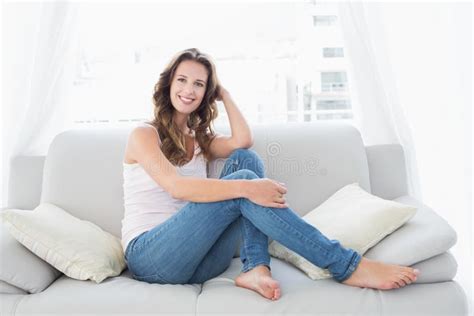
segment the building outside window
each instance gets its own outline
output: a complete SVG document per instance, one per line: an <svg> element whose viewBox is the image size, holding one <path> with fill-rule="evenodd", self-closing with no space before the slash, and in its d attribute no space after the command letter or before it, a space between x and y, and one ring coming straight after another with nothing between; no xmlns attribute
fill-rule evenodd
<svg viewBox="0 0 474 316"><path fill-rule="evenodd" d="M345 91L347 86L347 79L346 72L340 71L338 72L321 72L321 91L329 92L332 91Z"/></svg>
<svg viewBox="0 0 474 316"><path fill-rule="evenodd" d="M344 57L343 47L324 47L323 50L323 57L325 58L340 57Z"/></svg>
<svg viewBox="0 0 474 316"><path fill-rule="evenodd" d="M314 26L331 26L336 24L337 20L337 16L335 15L316 15L318 16L313 16L313 22Z"/></svg>

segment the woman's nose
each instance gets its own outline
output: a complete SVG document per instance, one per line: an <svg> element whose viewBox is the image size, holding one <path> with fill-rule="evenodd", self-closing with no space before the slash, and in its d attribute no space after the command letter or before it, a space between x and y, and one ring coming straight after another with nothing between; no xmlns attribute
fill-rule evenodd
<svg viewBox="0 0 474 316"><path fill-rule="evenodd" d="M191 85L186 84L183 88L183 90L187 95L194 94L194 87Z"/></svg>

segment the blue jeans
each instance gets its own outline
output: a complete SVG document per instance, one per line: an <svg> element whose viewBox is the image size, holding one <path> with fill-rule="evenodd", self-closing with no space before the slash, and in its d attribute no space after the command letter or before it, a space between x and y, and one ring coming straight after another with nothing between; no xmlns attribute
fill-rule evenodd
<svg viewBox="0 0 474 316"><path fill-rule="evenodd" d="M309 224L289 208L275 208L258 205L243 197L215 202L189 202L170 218L152 229L139 235L130 242L125 252L125 258L133 278L150 283L171 284L189 284L202 283L221 274L229 267L238 244L241 239L240 258L243 264L242 273L250 270L259 265L266 265L270 268L270 257L268 251L268 236L302 256L315 265L330 271L337 282L341 282L349 278L363 257L352 249L346 249L336 240L329 240L316 228ZM263 161L252 149L236 149L226 161L220 178L224 180L237 179L253 179L265 177Z"/></svg>

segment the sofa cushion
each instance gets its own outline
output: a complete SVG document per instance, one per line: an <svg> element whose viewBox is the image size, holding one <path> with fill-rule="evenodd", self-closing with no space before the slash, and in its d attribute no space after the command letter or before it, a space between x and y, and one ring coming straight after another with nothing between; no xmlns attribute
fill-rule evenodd
<svg viewBox="0 0 474 316"><path fill-rule="evenodd" d="M29 293L20 288L14 286L4 281L0 281L0 294L23 294L25 295Z"/></svg>
<svg viewBox="0 0 474 316"><path fill-rule="evenodd" d="M338 190L327 200L311 212L303 216L304 220L330 239L338 240L346 248L350 248L362 255L387 235L393 232L412 218L416 212L415 207L377 197L361 189L357 182L345 186ZM276 241L272 241L269 246L269 253L273 256L283 259L291 263L303 271L313 280L333 277L328 269L323 269L313 264L300 255L282 245Z"/></svg>
<svg viewBox="0 0 474 316"><path fill-rule="evenodd" d="M393 233L387 236L383 239L374 247L367 251L364 256L370 259L379 260L389 263L404 265L410 265L430 258L445 252L455 245L457 239L457 235L455 231L449 224L449 223L429 207L410 196L404 196L394 199L394 201L417 207L417 212L412 219Z"/></svg>
<svg viewBox="0 0 474 316"><path fill-rule="evenodd" d="M68 211L71 215L91 222L99 226L104 230L120 238L121 234L121 221L124 215L122 161L127 140L130 129L105 129L79 130L72 130L66 131L56 136L50 146L45 160L42 186L41 203L51 203Z"/></svg>
<svg viewBox="0 0 474 316"><path fill-rule="evenodd" d="M201 290L201 285L170 285L150 284L132 279L129 270L125 270L121 276L110 278L99 284L92 281L81 281L62 276L42 293L25 296L15 309L18 314L25 314L36 313L46 315L66 315L72 312L78 315L92 314L97 315L111 314L132 315L147 314L151 315L176 313L180 314L195 315L195 310L197 298Z"/></svg>
<svg viewBox="0 0 474 316"><path fill-rule="evenodd" d="M465 300L462 294L462 288L456 283L452 281L430 284L422 284L418 281L401 289L395 289L388 291L354 287L339 283L332 279L328 279L313 281L302 272L291 265L278 259L272 259L272 276L281 283L282 297L276 301L270 301L253 291L235 286L233 279L240 273L242 265L239 259L233 259L230 267L221 275L204 283L201 294L198 299L197 314L225 313L227 311L238 314L250 313L255 314L281 314L296 315L300 313L306 314L310 311L314 315L324 314L337 315L341 314L360 315L419 315L420 311L425 315L461 315L465 309ZM425 265L420 265L419 269L426 270ZM442 270L447 266L440 266Z"/></svg>
<svg viewBox="0 0 474 316"><path fill-rule="evenodd" d="M367 161L368 161L371 189L371 193L382 198L392 200L395 198L408 194L406 167L404 152L403 147L399 144L377 144L379 145L366 146Z"/></svg>
<svg viewBox="0 0 474 316"><path fill-rule="evenodd" d="M420 276L419 274L415 283L430 283L443 282L453 280L456 275L458 265L455 258L450 251L448 251L441 254L414 264L410 266L417 269L421 271Z"/></svg>
<svg viewBox="0 0 474 316"><path fill-rule="evenodd" d="M78 219L55 205L44 203L38 206L34 211L28 212L17 210L7 210L0 213L1 218L12 235L16 239L31 251L63 273L73 278L81 280L91 279L98 283L102 282L107 277L120 275L126 266L120 240L116 237L104 231L95 224Z"/></svg>
<svg viewBox="0 0 474 316"><path fill-rule="evenodd" d="M10 172L8 186L8 205L16 207L14 208L31 210L38 206L40 200L43 169L45 157L43 156L14 156L10 162Z"/></svg>
<svg viewBox="0 0 474 316"><path fill-rule="evenodd" d="M19 294L0 294L0 315L4 315L7 316L12 315L16 315L15 312L18 305L24 298L28 296L29 295Z"/></svg>
<svg viewBox="0 0 474 316"><path fill-rule="evenodd" d="M38 293L42 291L61 275L62 273L33 253L19 242L12 236L3 222L0 225L0 248L2 252L2 256L0 268L0 280L5 282L11 286L21 289L29 293ZM3 286L0 292L4 294L8 287ZM28 209L21 212L31 212Z"/></svg>

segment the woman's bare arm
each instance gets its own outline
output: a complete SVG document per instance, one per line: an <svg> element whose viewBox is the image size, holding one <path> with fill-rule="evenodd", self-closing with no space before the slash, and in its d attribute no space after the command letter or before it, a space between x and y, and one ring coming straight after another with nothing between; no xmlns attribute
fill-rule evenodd
<svg viewBox="0 0 474 316"><path fill-rule="evenodd" d="M286 207L285 201L281 196L286 193L286 189L275 181L268 179L244 180L229 180L189 177L181 176L162 152L158 145L159 142L157 134L152 127L137 127L131 132L127 146L127 150L130 156L139 163L150 176L174 198L195 202L210 202L219 201L242 197L248 198L262 205L276 207Z"/></svg>
<svg viewBox="0 0 474 316"><path fill-rule="evenodd" d="M227 158L236 148L250 148L253 144L253 137L249 126L244 117L235 103L230 94L226 89L221 86L220 91L219 100L223 101L228 117L231 129L231 136L221 135L217 135L211 142L209 149L213 158Z"/></svg>

